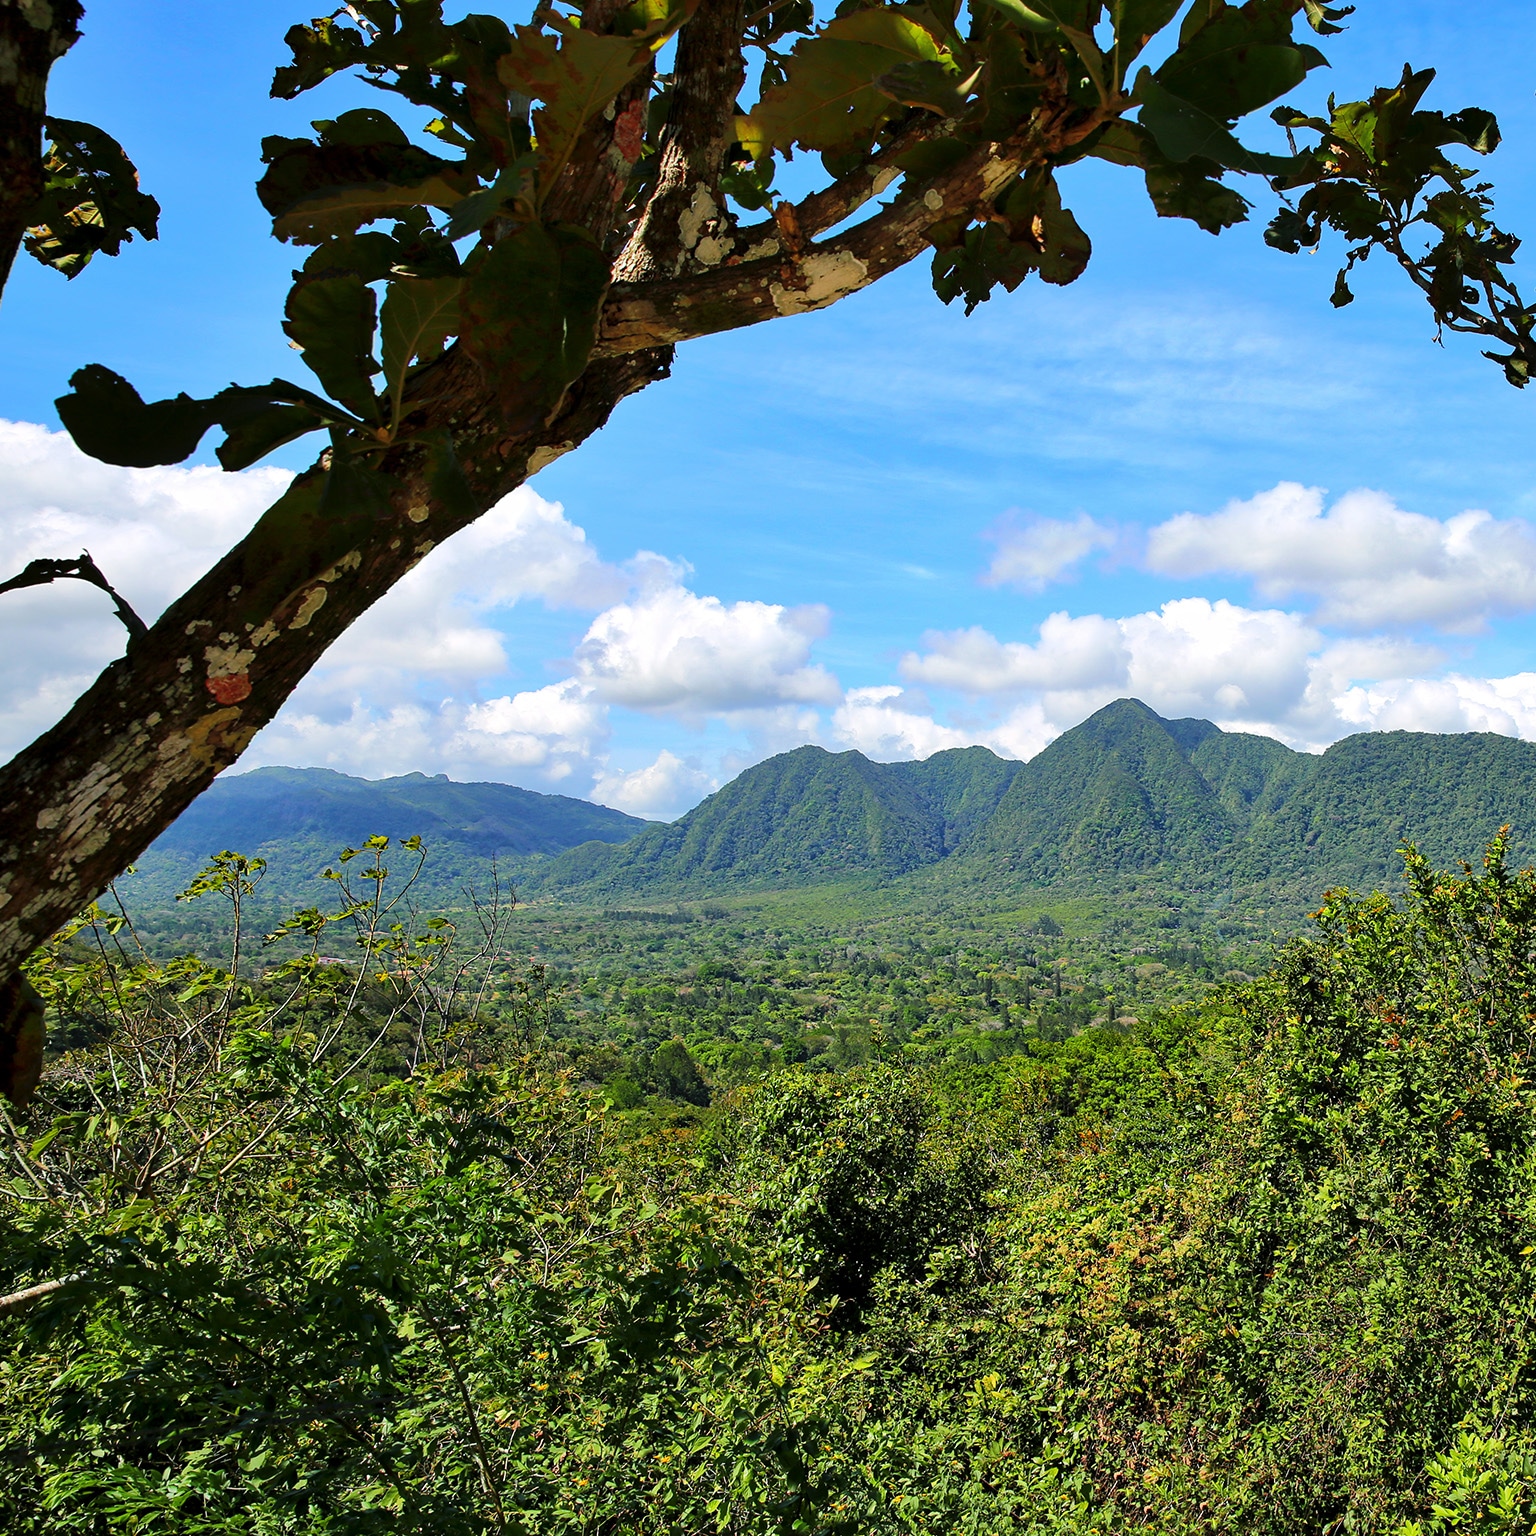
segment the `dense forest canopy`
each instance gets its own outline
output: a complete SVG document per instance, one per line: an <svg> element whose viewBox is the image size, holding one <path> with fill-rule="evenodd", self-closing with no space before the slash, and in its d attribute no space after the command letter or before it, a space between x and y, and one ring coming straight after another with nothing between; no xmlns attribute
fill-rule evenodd
<svg viewBox="0 0 1536 1536"><path fill-rule="evenodd" d="M638 977L612 990L515 963L491 909L453 923L407 921L397 896L420 851L379 841L336 865L338 904L297 914L265 956L252 934L222 964L148 959L122 914L95 910L29 965L53 1018L52 1064L37 1099L5 1120L6 1203L0 1226L0 1508L7 1531L825 1532L1380 1531L1524 1530L1536 1517L1536 1438L1532 1434L1532 1048L1536 875L1508 870L1498 841L1478 873L1442 874L1409 850L1403 900L1329 893L1313 928L1256 981L1234 974L1126 1015L1055 922L1038 921L1004 954L970 942L896 955L822 942L759 953L736 941L664 985ZM240 912L261 872L251 861L221 855L188 894ZM608 927L672 928L616 912Z"/></svg>

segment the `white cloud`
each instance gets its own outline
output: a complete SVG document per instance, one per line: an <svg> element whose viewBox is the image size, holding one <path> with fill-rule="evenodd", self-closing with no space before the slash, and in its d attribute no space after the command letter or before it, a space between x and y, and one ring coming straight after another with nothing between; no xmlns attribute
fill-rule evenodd
<svg viewBox="0 0 1536 1536"><path fill-rule="evenodd" d="M923 759L943 749L973 745L976 739L974 733L940 724L927 712L925 703L911 699L900 686L875 686L850 689L832 717L833 733L839 742L877 760Z"/></svg>
<svg viewBox="0 0 1536 1536"><path fill-rule="evenodd" d="M574 652L575 675L603 701L639 709L697 716L712 712L746 710L787 703L833 703L842 693L833 675L808 660L812 643L826 632L830 615L819 605L791 609L755 600L726 605L714 596L700 596L670 581L599 614Z"/></svg>
<svg viewBox="0 0 1536 1536"><path fill-rule="evenodd" d="M344 635L324 658L304 696L318 689L377 699L402 698L414 693L424 678L459 690L508 671L508 660L497 618L522 600L537 599L550 608L600 609L625 597L636 577L599 559L581 528L568 521L560 504L546 501L525 485L501 500L480 519L432 551Z"/></svg>
<svg viewBox="0 0 1536 1536"><path fill-rule="evenodd" d="M1130 658L1121 623L1095 615L1076 617L1058 611L1042 622L1038 644L1002 643L980 626L950 633L930 632L924 638L928 654L909 653L901 659L900 670L910 680L976 694L1007 693L1027 689L1087 688L1112 685L1129 677Z"/></svg>
<svg viewBox="0 0 1536 1536"><path fill-rule="evenodd" d="M1319 668L1337 688L1348 681L1338 670L1401 660L1405 648L1355 645L1352 651L1327 651L1322 634L1296 615L1277 610L1250 610L1220 599L1186 598L1165 603L1160 609L1119 619L1054 613L1041 624L1037 643L1002 642L981 628L926 636L927 652L908 654L901 663L904 676L976 697L995 697L1035 703L1041 714L1033 732L1068 727L1117 696L1136 696L1168 718L1199 716L1309 742L1319 725L1318 704L1327 715L1332 705L1317 689Z"/></svg>
<svg viewBox="0 0 1536 1536"><path fill-rule="evenodd" d="M598 774L592 794L594 800L630 814L655 819L670 820L681 814L718 786L717 781L701 768L696 760L682 758L664 748L650 765L628 772L609 770Z"/></svg>
<svg viewBox="0 0 1536 1536"><path fill-rule="evenodd" d="M1536 673L1527 672L1504 678L1482 679L1453 674L1437 679L1402 679L1374 686L1355 686L1343 692L1335 702L1340 716L1358 730L1402 730L1440 732L1486 731L1536 741Z"/></svg>
<svg viewBox="0 0 1536 1536"><path fill-rule="evenodd" d="M1000 520L987 534L998 546L983 582L988 585L1008 585L1030 592L1039 592L1052 582L1064 579L1071 569L1095 550L1110 548L1116 540L1113 532L1083 513L1071 521L1033 517L1020 524L1010 515Z"/></svg>
<svg viewBox="0 0 1536 1536"><path fill-rule="evenodd" d="M1524 521L1495 519L1483 511L1466 511L1444 522L1400 509L1386 495L1364 490L1351 491L1325 510L1323 491L1287 481L1246 501L1234 501L1213 515L1184 513L1150 530L1146 561L1153 570L1178 577L1227 573L1252 577L1259 595L1272 601L1303 593L1317 598L1317 620L1354 629L1430 624L1449 630L1480 629L1491 615L1536 609L1536 536Z"/></svg>
<svg viewBox="0 0 1536 1536"><path fill-rule="evenodd" d="M923 759L941 750L983 745L1004 757L1028 760L1061 733L1059 727L1047 720L1038 702L1018 705L1000 720L984 725L945 725L934 719L928 701L897 686L886 685L850 689L831 720L836 741L881 761Z"/></svg>
<svg viewBox="0 0 1536 1536"><path fill-rule="evenodd" d="M1322 639L1318 632L1292 615L1276 610L1249 610L1222 600L1212 603L1200 597L1166 602L1158 612L1138 614L1119 621L1129 660L1124 686L1167 717L1207 715L1217 719L1276 721L1295 708L1306 687L1309 660Z"/></svg>
<svg viewBox="0 0 1536 1536"><path fill-rule="evenodd" d="M605 756L610 735L608 710L570 680L476 704L449 699L434 703L410 701L382 705L376 699L339 695L306 699L298 696L255 741L242 761L243 768L269 764L326 766L372 778L415 770L443 771L460 780L511 778L538 787L584 794Z"/></svg>
<svg viewBox="0 0 1536 1536"><path fill-rule="evenodd" d="M671 752L629 775L607 767L612 707L626 707L697 723L720 716L759 748L750 761L817 736L821 723L813 704L835 703L842 695L835 677L809 660L810 647L827 626L827 611L746 601L728 605L680 585L686 568L642 552L623 573L598 561L559 509L527 493L465 554L432 567L437 551L379 605L378 619L355 627L252 746L246 762L317 763L371 776L418 767L464 777L509 777L534 787L587 795L641 814L676 814L717 782ZM596 615L568 662L572 675L548 686L484 699L422 699L426 683L436 681L465 694L506 670L507 661L491 604L534 591L548 600L590 599L619 583L622 598ZM484 597L467 584L499 565L512 571ZM527 554L529 524L538 535L540 555Z"/></svg>

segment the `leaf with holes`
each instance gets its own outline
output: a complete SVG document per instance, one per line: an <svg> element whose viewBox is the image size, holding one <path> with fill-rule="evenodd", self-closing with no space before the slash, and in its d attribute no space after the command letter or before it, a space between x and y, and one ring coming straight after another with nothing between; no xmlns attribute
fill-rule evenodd
<svg viewBox="0 0 1536 1536"><path fill-rule="evenodd" d="M116 255L135 233L147 240L157 239L159 206L154 198L140 191L137 171L116 140L88 123L50 117L45 124L50 140L44 159L44 189L41 198L26 211L25 249L38 260L71 278L82 272L94 254Z"/></svg>

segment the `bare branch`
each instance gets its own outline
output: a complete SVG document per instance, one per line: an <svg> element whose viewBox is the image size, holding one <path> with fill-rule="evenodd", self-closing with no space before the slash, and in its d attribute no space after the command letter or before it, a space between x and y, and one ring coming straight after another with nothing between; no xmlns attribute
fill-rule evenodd
<svg viewBox="0 0 1536 1536"><path fill-rule="evenodd" d="M127 601L108 581L87 551L83 551L80 557L73 559L56 559L42 558L33 560L16 576L0 584L0 594L32 586L47 584L59 579L78 579L98 587L112 598L117 616L127 630L131 639L136 640L148 633L148 627Z"/></svg>

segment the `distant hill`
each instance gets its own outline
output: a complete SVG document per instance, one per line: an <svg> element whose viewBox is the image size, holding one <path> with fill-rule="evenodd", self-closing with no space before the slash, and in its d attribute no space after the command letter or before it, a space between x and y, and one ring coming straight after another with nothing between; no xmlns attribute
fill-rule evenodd
<svg viewBox="0 0 1536 1536"><path fill-rule="evenodd" d="M954 909L1030 891L1151 893L1176 887L1279 916L1303 911L1330 885L1393 886L1401 869L1394 850L1408 838L1440 865L1475 859L1502 823L1513 825L1515 858L1536 859L1536 745L1489 734L1368 733L1346 738L1319 755L1296 752L1266 737L1222 731L1206 720L1165 720L1139 701L1124 699L1107 706L1024 764L977 747L941 752L921 762L884 763L808 745L756 764L672 824L649 823L588 802L490 783L462 784L418 774L372 782L321 769L269 768L218 780L145 855L127 888L137 907L163 909L211 853L229 847L270 861L262 907L315 903L326 893L315 878L343 848L380 833L397 838L419 833L432 852L418 895L422 905L460 906L465 886L486 890L493 866L524 895L606 905L619 896L651 903L715 893L794 889L837 882L876 885Z"/></svg>
<svg viewBox="0 0 1536 1536"><path fill-rule="evenodd" d="M611 848L579 848L560 856L535 874L532 887L550 892L580 885L594 892L688 891L738 885L778 888L855 875L896 876L939 862L987 822L1023 766L978 747L941 752L921 762L876 763L853 751L835 754L807 745L772 758L749 769L677 821L645 831L617 857Z"/></svg>
<svg viewBox="0 0 1536 1536"><path fill-rule="evenodd" d="M1440 864L1475 858L1503 822L1514 825L1516 858L1529 862L1536 852L1536 745L1490 734L1369 733L1347 738L1319 755L1296 752L1267 737L1223 731L1204 720L1166 720L1137 700L1109 704L1025 764L1006 761L980 747L940 753L920 763L875 764L858 753L803 747L757 764L673 824L655 827L620 846L575 847L532 872L528 887L577 900L626 893L659 897L744 887L785 888L856 877L883 881L940 878L953 889L1089 888L1146 879L1234 892L1290 905L1312 902L1330 884L1391 885L1401 869L1394 850L1409 838Z"/></svg>
<svg viewBox="0 0 1536 1536"><path fill-rule="evenodd" d="M494 860L505 875L517 876L532 862L584 843L621 843L655 824L573 797L543 794L500 783L460 783L419 773L375 781L352 777L328 769L271 767L218 779L145 853L129 886L138 902L170 899L214 852L229 849L268 860L270 871L262 893L271 901L317 901L321 889L313 878L345 848L380 834L397 839L419 834L430 851L423 895L436 900L453 899L466 880L485 888Z"/></svg>

